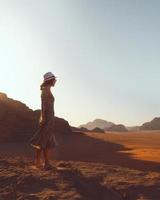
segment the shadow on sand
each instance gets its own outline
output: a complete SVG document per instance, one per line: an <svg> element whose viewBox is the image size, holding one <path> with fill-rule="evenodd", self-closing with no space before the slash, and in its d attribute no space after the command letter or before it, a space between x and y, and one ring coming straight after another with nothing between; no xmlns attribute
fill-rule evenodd
<svg viewBox="0 0 160 200"><path fill-rule="evenodd" d="M81 132L74 132L70 135L61 135L57 137L60 144L56 149L54 153L53 158L57 160L72 161L92 162L96 163L100 163L110 165L117 165L123 167L145 171L155 171L160 172L160 164L152 161L144 161L132 158L130 153L124 153L124 151L131 150L124 147L123 145L109 142L94 138L85 134ZM8 155L8 154L12 155L23 155L27 156L32 157L34 156L34 152L32 147L27 143L0 143L0 153Z"/></svg>
<svg viewBox="0 0 160 200"><path fill-rule="evenodd" d="M145 161L133 159L129 153L123 153L120 151L129 151L124 146L119 144L103 141L92 137L80 132L74 132L70 135L59 135L57 138L60 144L56 149L54 153L54 159L58 160L69 161L77 161L99 163L109 165L124 167L145 171L153 171L160 172L159 163L149 161ZM75 171L70 168L69 170L65 169L64 171L59 172L58 180L63 179L64 182L68 182L74 189L75 187L77 191L83 198L81 199L91 199L95 200L100 199L112 199L109 197L113 196L113 192L108 188L104 187L100 183L99 177L87 177L79 172ZM121 194L125 194L127 190L127 198L120 198L120 193L114 193L115 198L111 198L116 200L121 199L134 200L139 198L141 193L145 197L156 200L160 199L159 194L159 189L154 186L147 186L141 185L133 185L121 191L120 190ZM33 148L27 143L20 143L16 144L12 143L4 143L0 145L0 152L3 159L6 153L6 156L11 155L13 159L16 155L20 156L22 155L30 158L34 156ZM44 186L49 187L56 189L56 185L51 185L52 181L48 180L48 182L44 181L37 182L37 178L28 176L30 177L25 180L27 181L25 188L27 184L27 191L28 191L39 192ZM2 159L0 163L1 168L9 169L7 168L14 165L17 166L17 161L10 163L6 160ZM33 184L28 184L28 179L38 188L38 183L42 184L43 187L39 187L38 191L37 189L31 190L29 186ZM22 186L20 188L17 186L20 191L26 192ZM22 163L18 163L21 164L23 168L26 164Z"/></svg>
<svg viewBox="0 0 160 200"><path fill-rule="evenodd" d="M132 158L130 153L124 153L120 151L126 151L131 150L124 147L123 145L109 142L100 140L101 139L96 139L85 134L81 132L74 132L69 136L65 136L64 141L66 142L62 142L62 144L57 147L55 156L57 160L65 160L90 162L101 163L109 165L117 165L123 167L140 170L147 171L155 171L160 172L160 164L155 162L149 161L144 161Z"/></svg>

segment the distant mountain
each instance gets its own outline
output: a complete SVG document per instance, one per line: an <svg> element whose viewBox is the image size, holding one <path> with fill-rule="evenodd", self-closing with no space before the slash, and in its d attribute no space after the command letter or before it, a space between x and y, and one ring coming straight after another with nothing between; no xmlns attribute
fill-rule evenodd
<svg viewBox="0 0 160 200"><path fill-rule="evenodd" d="M157 117L152 120L152 121L144 123L141 127L140 125L140 130L160 130L160 117Z"/></svg>
<svg viewBox="0 0 160 200"><path fill-rule="evenodd" d="M95 121L89 122L87 123L79 126L79 128L83 127L88 129L89 130L93 130L95 128L105 129L107 127L108 128L112 126L113 124L114 126L114 123L106 121L107 120L98 119L93 120Z"/></svg>
<svg viewBox="0 0 160 200"><path fill-rule="evenodd" d="M72 131L85 132L89 132L91 131L83 127L79 128L72 126L71 127Z"/></svg>
<svg viewBox="0 0 160 200"><path fill-rule="evenodd" d="M79 128L81 130L79 131L85 132L89 132L89 130L87 129L88 128L83 127Z"/></svg>
<svg viewBox="0 0 160 200"><path fill-rule="evenodd" d="M140 127L138 126L127 126L126 129L127 127L128 131L139 131L140 129Z"/></svg>
<svg viewBox="0 0 160 200"><path fill-rule="evenodd" d="M126 127L124 125L120 124L116 125L113 125L107 129L107 131L111 131L122 132L127 132L128 131Z"/></svg>
<svg viewBox="0 0 160 200"><path fill-rule="evenodd" d="M106 132L103 130L105 129L102 129L97 127L93 129L92 128L91 132L102 133Z"/></svg>

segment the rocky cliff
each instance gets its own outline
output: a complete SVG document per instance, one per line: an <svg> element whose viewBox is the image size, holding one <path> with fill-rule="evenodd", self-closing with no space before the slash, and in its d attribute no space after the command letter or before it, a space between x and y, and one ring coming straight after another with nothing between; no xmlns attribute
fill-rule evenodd
<svg viewBox="0 0 160 200"><path fill-rule="evenodd" d="M8 96L4 93L0 93L0 141L16 141L14 140L21 141L26 140L30 138L34 133L38 127L38 125L40 114L40 110L36 110L34 111L21 102L7 97ZM56 130L57 132L66 134L71 132L71 129L69 124L66 120L56 117Z"/></svg>

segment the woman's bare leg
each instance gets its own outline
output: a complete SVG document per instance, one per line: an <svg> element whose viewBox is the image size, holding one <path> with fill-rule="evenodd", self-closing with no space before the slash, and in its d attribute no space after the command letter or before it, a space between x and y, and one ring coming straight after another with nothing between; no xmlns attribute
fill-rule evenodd
<svg viewBox="0 0 160 200"><path fill-rule="evenodd" d="M43 151L44 159L45 163L43 164L48 165L50 164L49 159L50 161L50 149L46 148L48 149L44 149Z"/></svg>
<svg viewBox="0 0 160 200"><path fill-rule="evenodd" d="M41 149L36 149L35 154L35 165L38 167L42 166L41 165Z"/></svg>

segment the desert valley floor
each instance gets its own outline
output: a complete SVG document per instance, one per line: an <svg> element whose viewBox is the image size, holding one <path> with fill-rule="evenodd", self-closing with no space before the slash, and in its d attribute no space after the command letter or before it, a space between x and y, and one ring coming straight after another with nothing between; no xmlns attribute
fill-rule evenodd
<svg viewBox="0 0 160 200"><path fill-rule="evenodd" d="M34 154L33 150L28 143L1 143L0 146L0 200L86 200L156 200L160 200L160 131L142 131L144 132L112 133L82 133L74 132L69 136L64 135L65 143L59 145L52 155L52 165L56 166L56 169L48 171L34 168L33 163L33 158Z"/></svg>

